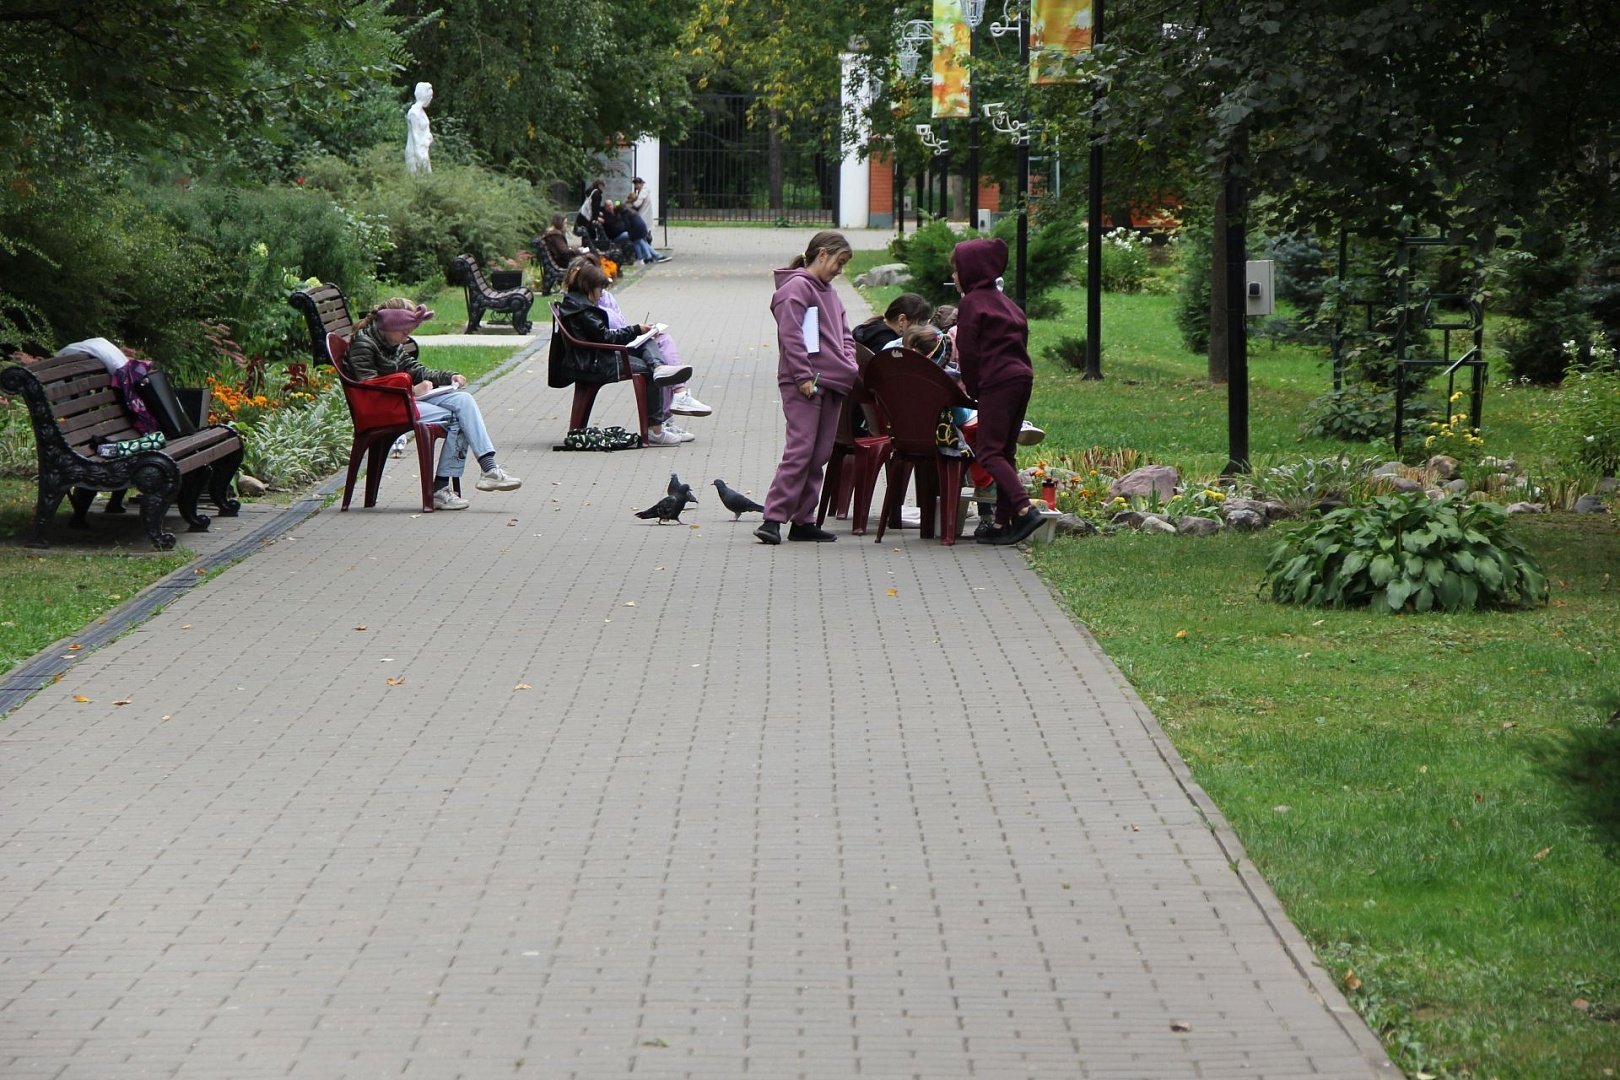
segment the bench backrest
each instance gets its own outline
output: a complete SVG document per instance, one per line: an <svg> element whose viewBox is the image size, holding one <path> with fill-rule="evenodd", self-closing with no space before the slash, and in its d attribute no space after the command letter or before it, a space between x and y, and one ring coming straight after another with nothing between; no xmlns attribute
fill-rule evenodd
<svg viewBox="0 0 1620 1080"><path fill-rule="evenodd" d="M289 303L304 314L310 332L312 357L317 364L332 364L333 360L326 346L326 335L333 332L346 339L353 334L354 322L345 296L337 284L323 283L308 289L295 291L289 297Z"/></svg>
<svg viewBox="0 0 1620 1080"><path fill-rule="evenodd" d="M76 353L46 359L26 366L46 404L57 435L41 429L40 419L31 407L37 441L43 442L47 437L60 437L75 453L94 458L98 444L137 438L140 434L102 362L94 357ZM32 396L31 386L24 393Z"/></svg>
<svg viewBox="0 0 1620 1080"><path fill-rule="evenodd" d="M479 294L486 296L493 296L499 291L492 288L483 273L482 269L470 255L461 255L455 261L462 271L464 285L470 290L474 290Z"/></svg>

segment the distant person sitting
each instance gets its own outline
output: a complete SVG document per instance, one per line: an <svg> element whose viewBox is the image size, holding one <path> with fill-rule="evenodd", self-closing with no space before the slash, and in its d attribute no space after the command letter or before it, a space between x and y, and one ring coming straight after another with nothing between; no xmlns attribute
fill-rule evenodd
<svg viewBox="0 0 1620 1080"><path fill-rule="evenodd" d="M425 368L417 357L404 350L413 330L433 316L433 312L404 298L393 298L382 303L357 324L342 362L351 378L364 381L403 371L411 377L421 420L446 425L447 431L433 482L434 510L465 510L470 504L454 490L451 481L462 476L469 447L476 456L482 473L475 486L482 491L507 491L519 489L522 482L499 465L479 407L472 394L465 391L467 379L458 372ZM442 387L454 388L428 397L429 392Z"/></svg>
<svg viewBox="0 0 1620 1080"><path fill-rule="evenodd" d="M621 219L628 231L629 239L636 249L637 257L646 263L660 263L669 261L671 257L656 250L651 243L651 233L644 218L638 213L628 208L628 203L621 203L619 207Z"/></svg>
<svg viewBox="0 0 1620 1080"><path fill-rule="evenodd" d="M851 332L855 342L866 347L874 353L897 344L910 326L927 322L933 309L926 299L916 293L903 293L890 302L882 316L875 316L858 325Z"/></svg>
<svg viewBox="0 0 1620 1080"><path fill-rule="evenodd" d="M644 263L663 261L649 243L650 235L639 218L610 201L603 206L603 224L608 236L622 248L629 247L635 260Z"/></svg>
<svg viewBox="0 0 1620 1080"><path fill-rule="evenodd" d="M559 270L565 271L576 256L586 253L589 249L583 245L577 246L569 241L566 229L566 219L562 213L557 213L552 216L549 228L541 235L540 240L551 260Z"/></svg>
<svg viewBox="0 0 1620 1080"><path fill-rule="evenodd" d="M668 384L664 390L663 405L667 412L687 416L707 416L713 412L712 408L699 400L691 392L686 382ZM659 333L654 339L663 363L676 368L691 370L689 365L685 365L674 339L666 330ZM629 325L610 287L604 287L597 304L607 313L609 329L618 329ZM600 268L600 256L589 253L577 259L564 283L564 290L568 291L575 276L575 269L579 264L589 262ZM695 441L696 435L666 419L664 430L676 432L684 442Z"/></svg>
<svg viewBox="0 0 1620 1080"><path fill-rule="evenodd" d="M599 305L609 282L605 271L590 258L580 258L571 267L558 314L571 336L579 340L614 345L627 345L653 328L645 325L629 325L611 329L607 312ZM656 342L650 339L628 354L632 371L648 376L645 401L648 424L647 439L649 446L677 446L686 440L665 425L669 414L664 404L663 387L687 382L692 369L665 364ZM549 361L548 384L559 388L580 381L610 381L615 375L602 372L600 352L571 345L559 334L553 336Z"/></svg>

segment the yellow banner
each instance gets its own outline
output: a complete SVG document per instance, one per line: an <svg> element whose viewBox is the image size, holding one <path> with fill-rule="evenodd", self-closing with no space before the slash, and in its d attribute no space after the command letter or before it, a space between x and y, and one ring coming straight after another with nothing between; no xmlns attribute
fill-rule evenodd
<svg viewBox="0 0 1620 1080"><path fill-rule="evenodd" d="M1078 64L1089 57L1092 46L1092 0L1033 0L1033 15L1030 31L1031 62L1029 79L1032 84L1046 84L1077 81L1079 77Z"/></svg>
<svg viewBox="0 0 1620 1080"><path fill-rule="evenodd" d="M971 33L964 18L962 0L934 0L932 74L932 116L937 119L968 118L971 112L968 58L971 54Z"/></svg>

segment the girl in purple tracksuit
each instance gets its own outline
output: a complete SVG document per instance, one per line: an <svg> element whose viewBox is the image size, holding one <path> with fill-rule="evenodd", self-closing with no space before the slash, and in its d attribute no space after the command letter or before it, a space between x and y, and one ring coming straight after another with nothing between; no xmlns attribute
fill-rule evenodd
<svg viewBox="0 0 1620 1080"><path fill-rule="evenodd" d="M1033 370L1027 349L1028 327L1024 312L995 286L1007 265L1007 245L998 238L982 238L957 243L952 254L953 278L961 295L956 324L958 362L964 387L978 402L978 433L974 451L976 463L993 477L997 490L996 528L977 538L981 543L1011 545L1028 538L1042 522L1018 476L1015 456L1020 432L1032 390Z"/></svg>
<svg viewBox="0 0 1620 1080"><path fill-rule="evenodd" d="M831 285L853 254L847 239L836 231L821 231L812 237L804 254L797 256L788 268L775 270L776 290L770 305L778 327L779 362L778 381L786 424L786 446L765 501L764 522L754 533L763 544L780 544L782 524L789 523L789 541L833 541L837 537L815 524L824 469L832 454L843 400L852 390L858 375L853 342L842 305Z"/></svg>

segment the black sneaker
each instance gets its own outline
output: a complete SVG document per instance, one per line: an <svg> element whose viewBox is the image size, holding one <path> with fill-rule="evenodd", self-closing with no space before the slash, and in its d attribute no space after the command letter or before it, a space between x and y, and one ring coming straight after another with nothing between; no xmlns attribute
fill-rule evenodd
<svg viewBox="0 0 1620 1080"><path fill-rule="evenodd" d="M1031 506L1024 516L1013 518L1006 530L994 543L1001 545L1014 545L1027 539L1042 525L1043 518L1038 510Z"/></svg>
<svg viewBox="0 0 1620 1080"><path fill-rule="evenodd" d="M975 542L983 544L998 544L1007 531L1005 527L997 526L991 521L982 519L975 531L974 537Z"/></svg>
<svg viewBox="0 0 1620 1080"><path fill-rule="evenodd" d="M787 538L791 541L831 542L837 539L836 535L813 524L808 523L804 524L791 524Z"/></svg>
<svg viewBox="0 0 1620 1080"><path fill-rule="evenodd" d="M767 520L754 530L754 535L763 543L770 545L777 545L781 543L780 522Z"/></svg>

